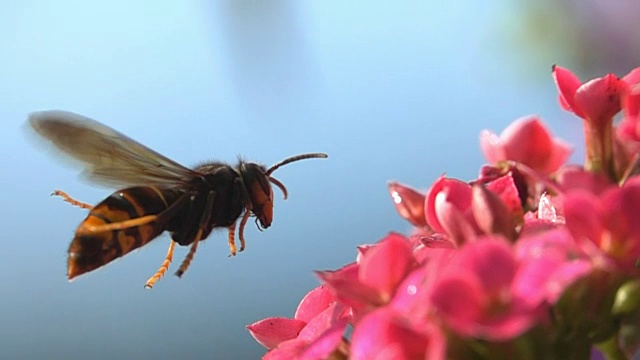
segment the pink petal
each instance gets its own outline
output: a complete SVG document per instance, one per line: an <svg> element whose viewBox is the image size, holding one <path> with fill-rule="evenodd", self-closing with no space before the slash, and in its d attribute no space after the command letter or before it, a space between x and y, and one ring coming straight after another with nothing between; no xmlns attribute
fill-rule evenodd
<svg viewBox="0 0 640 360"><path fill-rule="evenodd" d="M555 174L557 183L561 190L565 191L582 189L597 196L613 184L604 173L596 173L584 170L584 168L575 166L566 166L561 169Z"/></svg>
<svg viewBox="0 0 640 360"><path fill-rule="evenodd" d="M481 185L473 185L473 213L477 223L480 228L486 234L498 234L510 239L515 239L516 233L514 219L506 206L499 196Z"/></svg>
<svg viewBox="0 0 640 360"><path fill-rule="evenodd" d="M579 278L591 271L592 266L585 254L581 253L570 233L564 228L558 228L550 231L521 238L516 245L516 255L521 262L513 287L514 294L527 303L529 307L534 307L543 301L554 304L565 288Z"/></svg>
<svg viewBox="0 0 640 360"><path fill-rule="evenodd" d="M560 140L553 138L552 134L537 116L528 116L512 122L501 134L499 138L494 134L485 130L481 134L481 147L488 160L494 164L500 161L510 160L524 164L533 169L544 174L548 174L558 169L567 159L571 151L570 145Z"/></svg>
<svg viewBox="0 0 640 360"><path fill-rule="evenodd" d="M520 198L519 192L513 177L513 173L509 172L508 174L494 180L493 180L487 184L487 189L492 191L500 197L514 218L519 218L523 216L522 204Z"/></svg>
<svg viewBox="0 0 640 360"><path fill-rule="evenodd" d="M471 205L471 186L457 179L448 179L443 176L438 178L427 192L425 204L425 211L427 222L431 228L439 232L444 232L444 229L440 222L438 212L436 205L436 198L439 196L444 196L444 201L451 202L454 207L461 209L465 211L469 210Z"/></svg>
<svg viewBox="0 0 640 360"><path fill-rule="evenodd" d="M468 271L472 271L480 280L482 284L483 290L487 296L500 293L506 287L510 286L512 280L515 274L517 266L513 250L505 241L488 237L477 240L479 241L467 245L461 249L457 261L465 267Z"/></svg>
<svg viewBox="0 0 640 360"><path fill-rule="evenodd" d="M361 261L365 253L369 250L378 245L376 244L364 244L362 245L358 245L357 248L357 253L356 262L358 265Z"/></svg>
<svg viewBox="0 0 640 360"><path fill-rule="evenodd" d="M424 211L425 195L412 188L396 182L392 182L388 184L388 189L398 212L401 216L415 226L419 227L423 227L427 225Z"/></svg>
<svg viewBox="0 0 640 360"><path fill-rule="evenodd" d="M580 107L575 101L575 95L581 84L581 82L577 76L567 69L556 65L554 65L552 69L553 77L559 91L559 99L563 108L574 113L579 117L584 118L585 114Z"/></svg>
<svg viewBox="0 0 640 360"><path fill-rule="evenodd" d="M603 194L602 199L603 212L601 217L604 221L605 226L608 230L609 236L603 237L598 245L601 249L616 260L625 270L634 272L635 265L640 256L640 222L637 218L640 211L640 178L635 177L630 180L621 188L614 188Z"/></svg>
<svg viewBox="0 0 640 360"><path fill-rule="evenodd" d="M511 309L511 312L506 312L498 316L494 316L490 318L478 323L475 331L476 337L495 341L507 341L518 337L539 322L546 321L547 314L547 310L543 308L538 310L524 311L519 311L517 309Z"/></svg>
<svg viewBox="0 0 640 360"><path fill-rule="evenodd" d="M434 308L442 317L444 323L461 335L492 340L502 341L517 337L545 316L542 308L533 308L510 292L513 280L515 277L518 265L512 250L505 241L485 237L463 247L446 273L439 278L434 287L430 300Z"/></svg>
<svg viewBox="0 0 640 360"><path fill-rule="evenodd" d="M437 218L443 229L451 241L458 245L460 245L475 237L476 234L480 233L472 213L472 208L464 209L460 209L453 203L447 200L446 194L444 192L437 195L435 199L435 205L437 209Z"/></svg>
<svg viewBox="0 0 640 360"><path fill-rule="evenodd" d="M526 261L538 259L544 257L551 257L561 259L573 259L581 256L579 248L571 234L565 227L556 228L556 229L530 235L525 235L521 237L515 245L514 251L517 259L520 261Z"/></svg>
<svg viewBox="0 0 640 360"><path fill-rule="evenodd" d="M640 134L638 130L638 118L629 116L626 113L628 112L627 107L623 107L624 112L625 110L625 115L623 119L616 128L616 134L621 140L621 142L628 144L632 142L640 142ZM628 104L628 99L632 96L627 96L627 102ZM640 96L637 98L640 99Z"/></svg>
<svg viewBox="0 0 640 360"><path fill-rule="evenodd" d="M488 130L483 130L480 134L480 144L481 150L488 162L492 164L496 164L499 162L507 160L507 157L505 153L504 147L500 138L494 133Z"/></svg>
<svg viewBox="0 0 640 360"><path fill-rule="evenodd" d="M550 174L559 169L563 165L567 162L573 150L572 146L568 143L560 139L554 138L552 141L552 150L546 162L546 166L538 170L544 174Z"/></svg>
<svg viewBox="0 0 640 360"><path fill-rule="evenodd" d="M247 326L247 328L256 341L268 349L273 349L281 343L288 340L295 339L306 324L306 322L300 320L274 317L262 320Z"/></svg>
<svg viewBox="0 0 640 360"><path fill-rule="evenodd" d="M311 320L300 332L299 336L295 339L281 343L278 347L268 353L263 359L322 359L326 358L335 350L342 339L343 334L347 324L346 308L338 303L334 303Z"/></svg>
<svg viewBox="0 0 640 360"><path fill-rule="evenodd" d="M433 258L433 254L442 251L450 251L456 248L454 244L448 239L443 237L436 238L422 239L422 244L414 248L413 255L414 258L418 264L423 264L429 261Z"/></svg>
<svg viewBox="0 0 640 360"><path fill-rule="evenodd" d="M525 303L527 307L534 308L544 302L547 297L547 293L546 284L554 273L562 264L561 259L547 257L524 263L520 268L514 280L512 291L517 296L519 300Z"/></svg>
<svg viewBox="0 0 640 360"><path fill-rule="evenodd" d="M308 293L305 296L301 301L296 311L294 318L305 322L309 322L316 316L337 300L326 286L322 285L312 290Z"/></svg>
<svg viewBox="0 0 640 360"><path fill-rule="evenodd" d="M507 155L509 159L523 163L536 170L544 166L548 160L548 155L551 151L552 139L551 133L537 117L533 116L529 116L515 120L502 132L501 137L505 145Z"/></svg>
<svg viewBox="0 0 640 360"><path fill-rule="evenodd" d="M380 293L390 297L394 292L396 287L411 269L414 264L412 253L412 247L409 241L403 236L395 233L390 233L386 238L379 242L376 247L365 254L360 264L359 279L365 285L375 289Z"/></svg>
<svg viewBox="0 0 640 360"><path fill-rule="evenodd" d="M352 338L350 358L356 360L364 359L368 360L415 359L425 359L429 345L429 337L412 329L405 326L402 319L398 318L394 311L387 308L381 308L365 316L355 327Z"/></svg>
<svg viewBox="0 0 640 360"><path fill-rule="evenodd" d="M639 67L632 70L626 75L623 77L623 81L627 82L629 85L633 85L640 84L640 67Z"/></svg>
<svg viewBox="0 0 640 360"><path fill-rule="evenodd" d="M287 341L281 344L276 348L270 351L264 356L263 356L262 360L287 360L298 359L303 352L307 349L308 345L303 341L295 339L293 340Z"/></svg>
<svg viewBox="0 0 640 360"><path fill-rule="evenodd" d="M566 288L577 280L589 274L593 269L593 265L590 261L584 260L575 260L564 264L556 270L554 274L549 278L545 286L547 294L546 297L546 301L550 304L555 304Z"/></svg>
<svg viewBox="0 0 640 360"><path fill-rule="evenodd" d="M487 300L480 283L475 275L467 272L464 272L439 279L434 285L433 291L430 295L429 301L437 311L450 325L466 334L468 333L467 328L473 324L481 315Z"/></svg>
<svg viewBox="0 0 640 360"><path fill-rule="evenodd" d="M625 107L626 116L631 119L636 120L636 127L639 120L640 122L640 88L632 93L626 98Z"/></svg>
<svg viewBox="0 0 640 360"><path fill-rule="evenodd" d="M360 265L353 263L335 271L317 271L316 273L333 291L336 298L344 304L358 308L362 308L365 304L378 305L382 305L385 301L381 297L377 290L360 282L358 275Z"/></svg>
<svg viewBox="0 0 640 360"><path fill-rule="evenodd" d="M618 128L619 133L622 133L623 138L635 141L640 141L640 84L638 84L635 89L628 94L623 100L623 105L624 117Z"/></svg>
<svg viewBox="0 0 640 360"><path fill-rule="evenodd" d="M347 317L347 307L337 302L331 305L311 320L300 332L298 338L307 342L310 343L316 340L326 332L332 330L337 327L343 330L346 325Z"/></svg>
<svg viewBox="0 0 640 360"><path fill-rule="evenodd" d="M467 279L459 276L452 276L436 284L431 300L434 306L443 317L445 323L456 332L464 336L501 341L515 338L531 327L543 314L536 309L520 309L518 304L505 303L498 306L499 311L489 306L491 300L482 290Z"/></svg>
<svg viewBox="0 0 640 360"><path fill-rule="evenodd" d="M399 313L405 314L409 321L414 320L417 322L423 322L426 317L429 310L428 301L431 288L430 284L436 279L437 274L434 267L429 265L424 265L414 271L399 285L390 305L394 309Z"/></svg>
<svg viewBox="0 0 640 360"><path fill-rule="evenodd" d="M564 214L567 228L570 230L574 238L579 240L586 239L590 239L593 241L599 241L603 230L602 221L600 216L601 208L598 199L593 195L587 192L580 190L575 190L564 196L563 200Z"/></svg>
<svg viewBox="0 0 640 360"><path fill-rule="evenodd" d="M332 326L324 331L320 336L316 337L309 347L304 351L300 357L300 359L325 359L338 347L342 340L347 324L347 318L342 318L332 324Z"/></svg>
<svg viewBox="0 0 640 360"><path fill-rule="evenodd" d="M346 320L339 326L334 327L320 336L320 337L304 350L300 357L301 360L305 359L312 360L329 358L329 355L333 353L342 341L345 328L347 324Z"/></svg>
<svg viewBox="0 0 640 360"><path fill-rule="evenodd" d="M612 117L621 110L621 98L628 90L628 85L613 74L609 74L601 78L594 79L580 86L577 91L575 97L575 101L585 114L586 118L597 123L604 123L610 121Z"/></svg>

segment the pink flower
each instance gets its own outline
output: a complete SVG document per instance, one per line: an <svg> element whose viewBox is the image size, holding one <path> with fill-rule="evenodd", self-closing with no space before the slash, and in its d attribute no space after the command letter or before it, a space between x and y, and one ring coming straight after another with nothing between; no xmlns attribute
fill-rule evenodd
<svg viewBox="0 0 640 360"><path fill-rule="evenodd" d="M513 172L510 172L505 175L491 181L486 184L486 188L496 194L502 201L513 218L518 220L522 218L523 214L523 207L520 192L515 181Z"/></svg>
<svg viewBox="0 0 640 360"><path fill-rule="evenodd" d="M530 116L513 121L499 136L488 130L483 130L480 135L480 145L485 157L490 163L495 164L505 161L513 161L521 163L543 174L549 174L553 172L566 162L571 152L571 147L563 141L554 137L538 117Z"/></svg>
<svg viewBox="0 0 640 360"><path fill-rule="evenodd" d="M445 359L445 344L444 337L435 327L429 327L424 330L419 330L411 327L403 316L387 306L379 309L366 315L355 327L352 338L350 358L356 360L370 360L441 359Z"/></svg>
<svg viewBox="0 0 640 360"><path fill-rule="evenodd" d="M263 359L310 359L325 358L329 355L338 347L347 324L348 319L345 307L337 302L329 290L324 286L319 286L307 294L300 303L293 319L279 318L268 318L247 326L252 336L262 345L271 350Z"/></svg>
<svg viewBox="0 0 640 360"><path fill-rule="evenodd" d="M470 185L459 180L440 177L427 192L425 204L425 212L427 221L430 227L436 231L447 235L452 242L459 245L474 238L480 234L501 234L509 238L515 238L514 230L516 223L521 221L522 215L522 208L517 188L510 173L488 183L485 188L480 185L474 185L475 189Z"/></svg>
<svg viewBox="0 0 640 360"><path fill-rule="evenodd" d="M614 156L613 127L613 116L621 110L621 104L628 94L631 81L635 81L638 76L634 69L626 78L621 79L612 74L597 78L582 84L578 78L568 70L558 66L554 66L553 75L560 93L559 97L561 105L567 110L584 119L584 126L586 153L585 169L595 172L603 172L613 180L617 181L621 177L616 168L616 160Z"/></svg>
<svg viewBox="0 0 640 360"><path fill-rule="evenodd" d="M388 303L395 292L398 285L415 265L411 243L403 236L395 233L391 233L377 244L362 250L362 254L358 263L350 264L338 270L317 272L318 276L332 289L337 299L345 304L353 307L355 311L369 312L372 308Z"/></svg>
<svg viewBox="0 0 640 360"><path fill-rule="evenodd" d="M464 243L466 239L470 239L481 232L475 220L472 210L472 190L470 185L459 180L446 178L442 176L434 183L428 191L426 196L425 209L426 218L430 227L436 231L448 235L451 241L458 245Z"/></svg>
<svg viewBox="0 0 640 360"><path fill-rule="evenodd" d="M632 88L629 93L623 101L623 109L624 117L618 128L618 133L622 139L631 140L636 142L640 142L640 84L636 84ZM640 68L638 68L638 72L640 75Z"/></svg>
<svg viewBox="0 0 640 360"><path fill-rule="evenodd" d="M640 257L640 222L637 217L640 212L640 178L633 177L623 187L619 188L614 186L597 197L590 193L578 190L568 193L564 198L564 210L567 227L571 232L585 252L593 253L592 249L593 245L614 262L624 271L634 274L638 274L638 269L635 265Z"/></svg>
<svg viewBox="0 0 640 360"><path fill-rule="evenodd" d="M404 313L408 324L417 329L424 329L431 320L432 312L432 308L429 303L430 295L434 285L438 280L440 275L458 253L454 248L430 248L425 253L425 258L421 265L412 271L397 288L396 292L389 306L399 313Z"/></svg>
<svg viewBox="0 0 640 360"><path fill-rule="evenodd" d="M555 303L566 288L579 278L589 273L592 269L592 265L577 245L569 232L564 228L557 228L552 230L521 237L515 245L515 253L521 268L518 274L523 279L515 279L515 293L528 294L523 298L531 303L532 307L544 301L551 305Z"/></svg>
<svg viewBox="0 0 640 360"><path fill-rule="evenodd" d="M546 293L543 289L529 288L522 286L522 282L530 281L526 273L527 267L517 259L509 244L500 239L488 237L465 245L440 277L434 287L429 301L447 326L460 335L475 338L499 341L503 341L517 337L539 322L547 319L540 300L546 297L536 292ZM538 301L530 301L531 297Z"/></svg>
<svg viewBox="0 0 640 360"><path fill-rule="evenodd" d="M415 226L422 228L428 225L425 218L424 209L425 195L410 187L396 182L389 182L388 187L389 191L398 212L401 216Z"/></svg>
<svg viewBox="0 0 640 360"><path fill-rule="evenodd" d="M628 88L628 83L613 74L608 74L602 77L591 80L585 83L581 83L577 76L567 69L557 66L553 66L553 76L559 91L559 100L561 105L565 110L570 111L582 118L597 122L610 120L613 116L621 110L621 98L625 95ZM628 75L636 76L631 73Z"/></svg>
<svg viewBox="0 0 640 360"><path fill-rule="evenodd" d="M515 219L505 204L498 195L491 191L481 185L473 185L473 199L472 206L474 217L481 230L486 234L499 234L510 240L515 240L517 236Z"/></svg>
<svg viewBox="0 0 640 360"><path fill-rule="evenodd" d="M583 83L570 71L556 66L552 71L563 107L583 119L587 159L583 167L564 165L570 152L568 144L553 137L539 118L531 116L517 120L498 135L484 130L480 139L483 152L491 164L483 167L478 178L469 183L440 176L425 193L393 181L387 187L399 214L415 226L408 237L392 232L375 244L358 246L356 261L337 270L316 272L324 284L308 293L300 303L293 318L270 317L247 326L252 336L269 350L263 359L428 359L532 356L542 358L587 357L594 343L609 357L619 356L622 349L629 357L638 344L631 336L637 321L640 275L640 102L640 67L621 79L611 74ZM614 134L613 117L622 108L625 118Z"/></svg>
<svg viewBox="0 0 640 360"><path fill-rule="evenodd" d="M559 170L555 175L556 182L560 190L565 192L580 189L590 192L597 195L608 189L613 184L608 177L601 173L596 173L584 170L584 168L573 166L567 166Z"/></svg>

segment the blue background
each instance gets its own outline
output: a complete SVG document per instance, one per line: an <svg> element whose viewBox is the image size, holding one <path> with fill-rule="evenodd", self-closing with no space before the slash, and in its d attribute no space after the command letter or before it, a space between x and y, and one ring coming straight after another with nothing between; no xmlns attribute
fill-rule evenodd
<svg viewBox="0 0 640 360"><path fill-rule="evenodd" d="M157 2L111 1L102 5L81 1L44 2L30 1L3 2L0 6L0 122L0 194L3 256L0 260L0 358L97 359L255 358L265 353L245 329L245 325L269 316L292 316L301 297L318 284L312 270L335 269L355 259L357 245L375 242L392 230L407 232L411 227L397 215L385 187L393 179L425 189L442 173L470 181L484 162L478 147L478 133L485 127L499 132L515 118L534 113L542 116L557 135L580 146L580 121L559 110L550 70L553 63L565 59L541 53L537 60L528 59L517 36L509 31L518 9L499 1L437 4L427 1L382 5L370 2L161 1ZM66 250L76 228L86 212L48 195L59 187L82 201L96 203L113 191L80 181L77 168L67 166L26 135L24 124L29 111L64 108L96 119L187 166L212 158L234 163L238 155L269 164L298 153L320 151L330 154L329 160L310 160L286 166L274 174L289 188L289 200L277 199L273 227L261 233L252 225L247 227L248 250L233 258L227 257L226 232L215 232L199 249L194 262L182 279L167 275L151 292L143 290L144 281L159 267L169 242L166 234L139 251L71 283L66 280ZM178 248L175 261L180 262L188 249ZM573 160L579 162L582 152L576 151Z"/></svg>

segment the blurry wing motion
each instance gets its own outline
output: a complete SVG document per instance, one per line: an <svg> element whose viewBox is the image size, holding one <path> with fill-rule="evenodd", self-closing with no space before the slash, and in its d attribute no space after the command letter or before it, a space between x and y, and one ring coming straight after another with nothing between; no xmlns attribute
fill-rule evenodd
<svg viewBox="0 0 640 360"><path fill-rule="evenodd" d="M200 174L175 162L120 133L94 120L71 112L53 110L31 113L28 120L29 124L38 134L52 142L55 147L73 158L82 162L85 166L84 175L93 182L114 187L136 185L173 185L182 184L191 178Z"/></svg>

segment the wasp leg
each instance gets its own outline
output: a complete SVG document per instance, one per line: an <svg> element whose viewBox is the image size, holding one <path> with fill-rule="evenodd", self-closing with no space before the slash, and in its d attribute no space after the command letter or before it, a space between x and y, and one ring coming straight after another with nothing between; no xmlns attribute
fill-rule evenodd
<svg viewBox="0 0 640 360"><path fill-rule="evenodd" d="M161 278L163 277L173 259L173 255L175 247L175 241L171 240L170 245L165 258L161 266L153 276L149 278L145 284L144 289L152 289L154 284Z"/></svg>
<svg viewBox="0 0 640 360"><path fill-rule="evenodd" d="M63 198L63 200L71 204L71 205L80 207L84 209L89 209L89 210L93 208L93 206L89 204L76 200L70 196L65 192L61 190L56 190L50 195L53 196L59 196Z"/></svg>
<svg viewBox="0 0 640 360"><path fill-rule="evenodd" d="M179 277L183 277L182 276L186 271L190 265L191 261L192 261L197 249L200 238L202 234L202 229L199 229L194 242L192 244L189 252L181 264L179 268L176 272L175 275Z"/></svg>
<svg viewBox="0 0 640 360"><path fill-rule="evenodd" d="M172 239L169 246L165 259L161 266L153 276L149 278L145 284L145 289L152 289L154 284L161 278L162 278L168 269L172 261L176 242ZM166 210L158 215L159 222L160 220L169 218L188 200L190 196L189 194L185 194Z"/></svg>
<svg viewBox="0 0 640 360"><path fill-rule="evenodd" d="M208 195L206 204L205 205L205 210L201 218L198 226L198 230L195 236L189 252L178 269L175 274L176 276L181 277L185 273L189 266L197 250L198 244L201 239L203 232L209 221L215 197L215 191L210 191Z"/></svg>
<svg viewBox="0 0 640 360"><path fill-rule="evenodd" d="M228 243L230 250L230 255L228 256L235 256L237 252L237 248L235 242L235 230L237 222L238 221L234 221L232 225L228 227Z"/></svg>
<svg viewBox="0 0 640 360"><path fill-rule="evenodd" d="M251 213L249 210L246 210L242 218L239 227L240 251L242 252L245 248L244 229L249 218Z"/></svg>
<svg viewBox="0 0 640 360"><path fill-rule="evenodd" d="M103 232L119 230L135 227L147 224L154 221L158 218L158 215L147 215L141 217L128 220L95 226L91 225L81 225L77 231L77 235L86 235Z"/></svg>

